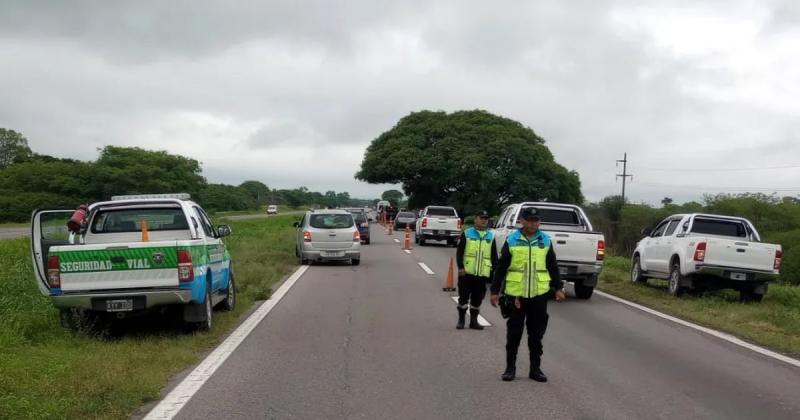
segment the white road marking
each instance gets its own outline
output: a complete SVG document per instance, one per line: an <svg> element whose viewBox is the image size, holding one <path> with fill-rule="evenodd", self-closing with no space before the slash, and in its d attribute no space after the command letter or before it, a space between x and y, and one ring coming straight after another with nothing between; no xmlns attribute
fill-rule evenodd
<svg viewBox="0 0 800 420"><path fill-rule="evenodd" d="M487 321L483 316L479 314L478 317L478 322L481 326L488 327L493 325ZM456 296L451 296L452 300L458 303L458 297Z"/></svg>
<svg viewBox="0 0 800 420"><path fill-rule="evenodd" d="M400 240L396 238L392 239L395 241L393 242L400 243Z"/></svg>
<svg viewBox="0 0 800 420"><path fill-rule="evenodd" d="M430 275L434 275L435 274L426 264L422 262L418 262L418 264L421 268L424 271L428 274Z"/></svg>
<svg viewBox="0 0 800 420"><path fill-rule="evenodd" d="M759 346L748 343L732 335L705 327L674 317L609 294L596 290L594 293L604 297L629 306L670 321L699 331L766 356L786 363L800 368L800 360L788 357Z"/></svg>
<svg viewBox="0 0 800 420"><path fill-rule="evenodd" d="M250 316L222 343L215 349L154 408L146 415L145 420L158 419L172 419L189 401L194 395L228 357L244 340L277 304L309 267L305 265L300 267L281 285L277 291Z"/></svg>
<svg viewBox="0 0 800 420"><path fill-rule="evenodd" d="M404 250L404 252L410 255L411 253L411 251L409 250Z"/></svg>

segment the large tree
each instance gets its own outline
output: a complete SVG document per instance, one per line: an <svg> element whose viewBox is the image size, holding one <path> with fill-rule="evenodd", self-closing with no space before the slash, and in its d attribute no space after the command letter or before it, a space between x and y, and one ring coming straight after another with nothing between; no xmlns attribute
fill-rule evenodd
<svg viewBox="0 0 800 420"><path fill-rule="evenodd" d="M29 147L27 139L20 133L9 129L0 128L0 168L4 168L16 163L27 161L31 159L33 154Z"/></svg>
<svg viewBox="0 0 800 420"><path fill-rule="evenodd" d="M477 110L450 113L426 111L415 112L401 119L396 125L373 140L366 152L356 178L371 183L400 183L409 199L409 207L416 208L431 204L450 204L466 212L485 209L496 214L505 204L526 200L542 200L571 203L583 202L578 174L556 163L545 143L534 131L516 121Z"/></svg>
<svg viewBox="0 0 800 420"><path fill-rule="evenodd" d="M397 190L391 189L392 190L387 190L382 193L381 198L383 200L389 201L394 207L398 206L403 197L403 193Z"/></svg>

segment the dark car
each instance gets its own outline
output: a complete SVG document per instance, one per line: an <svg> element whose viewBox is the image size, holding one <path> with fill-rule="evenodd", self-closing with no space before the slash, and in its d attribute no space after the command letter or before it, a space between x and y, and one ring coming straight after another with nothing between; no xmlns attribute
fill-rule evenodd
<svg viewBox="0 0 800 420"><path fill-rule="evenodd" d="M361 241L365 244L370 244L370 226L369 222L365 213L354 213L353 216L360 235L361 237Z"/></svg>
<svg viewBox="0 0 800 420"><path fill-rule="evenodd" d="M417 218L415 212L406 211L402 211L397 214L395 219L394 226L395 230L405 229L407 225L410 228L414 230Z"/></svg>

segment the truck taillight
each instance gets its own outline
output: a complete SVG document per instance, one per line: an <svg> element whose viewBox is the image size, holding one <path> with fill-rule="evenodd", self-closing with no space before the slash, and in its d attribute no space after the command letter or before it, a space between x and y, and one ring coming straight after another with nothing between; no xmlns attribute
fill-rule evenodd
<svg viewBox="0 0 800 420"><path fill-rule="evenodd" d="M187 250L177 250L178 264L178 274L180 282L190 282L194 280L193 267L191 253Z"/></svg>
<svg viewBox="0 0 800 420"><path fill-rule="evenodd" d="M462 220L463 219L459 218L457 220L457 229L459 229L460 230L462 226Z"/></svg>
<svg viewBox="0 0 800 420"><path fill-rule="evenodd" d="M49 256L48 261L48 267L47 274L48 282L51 288L60 288L60 261L58 256Z"/></svg>
<svg viewBox="0 0 800 420"><path fill-rule="evenodd" d="M356 229L353 234L353 242L360 242L360 234Z"/></svg>
<svg viewBox="0 0 800 420"><path fill-rule="evenodd" d="M421 227L425 228L426 226L427 228L428 221L427 217L422 219Z"/></svg>
<svg viewBox="0 0 800 420"><path fill-rule="evenodd" d="M597 253L596 257L597 261L601 261L604 260L605 252L605 244L604 240L598 240L597 245Z"/></svg>
<svg viewBox="0 0 800 420"><path fill-rule="evenodd" d="M706 252L706 242L699 242L696 247L696 249L694 255L694 261L703 262L705 258Z"/></svg>
<svg viewBox="0 0 800 420"><path fill-rule="evenodd" d="M303 234L304 242L310 242L312 241L312 237L311 232L307 231L304 231Z"/></svg>
<svg viewBox="0 0 800 420"><path fill-rule="evenodd" d="M775 251L774 264L774 270L779 270L781 266L782 260L782 250L779 249Z"/></svg>

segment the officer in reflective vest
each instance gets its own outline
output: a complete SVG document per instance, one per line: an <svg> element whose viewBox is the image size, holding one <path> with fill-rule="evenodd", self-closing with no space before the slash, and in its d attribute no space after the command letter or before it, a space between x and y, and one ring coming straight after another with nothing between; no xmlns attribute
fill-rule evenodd
<svg viewBox="0 0 800 420"><path fill-rule="evenodd" d="M497 258L494 251L494 233L487 229L490 215L485 211L480 211L475 215L474 226L462 232L457 249L456 257L458 269L458 321L456 329L464 329L466 310L470 311L469 329L483 330L483 326L478 323L479 308L486 293L487 284L491 282L492 274L492 268Z"/></svg>
<svg viewBox="0 0 800 420"><path fill-rule="evenodd" d="M554 296L559 303L565 299L563 283L560 279L556 258L549 235L539 230L540 216L535 208L523 208L520 214L523 226L509 235L503 247L495 269L491 290L491 306L503 305L503 314L507 317L506 369L501 377L503 381L511 381L515 379L517 354L523 331L523 326L527 326L530 361L530 378L538 382L546 382L547 378L541 369L542 341L548 322L547 303L549 298ZM502 303L499 295L502 291L503 296Z"/></svg>

